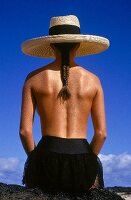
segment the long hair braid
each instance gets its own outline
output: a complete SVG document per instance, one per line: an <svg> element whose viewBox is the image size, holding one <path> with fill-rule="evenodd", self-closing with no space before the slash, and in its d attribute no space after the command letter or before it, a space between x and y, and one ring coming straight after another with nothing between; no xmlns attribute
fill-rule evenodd
<svg viewBox="0 0 131 200"><path fill-rule="evenodd" d="M76 45L78 43L55 43L54 45L61 53L61 61L62 59L61 66L61 78L63 85L62 89L59 91L61 92L59 92L57 97L63 100L63 101L68 100L71 96L70 90L69 89L68 84L69 72L70 64L69 57L71 48L72 50Z"/></svg>
<svg viewBox="0 0 131 200"><path fill-rule="evenodd" d="M62 78L63 82L63 86L58 95L58 97L64 98L62 99L64 100L68 100L71 96L71 95L68 85L69 71L69 66L64 65L63 67L62 65L63 74Z"/></svg>

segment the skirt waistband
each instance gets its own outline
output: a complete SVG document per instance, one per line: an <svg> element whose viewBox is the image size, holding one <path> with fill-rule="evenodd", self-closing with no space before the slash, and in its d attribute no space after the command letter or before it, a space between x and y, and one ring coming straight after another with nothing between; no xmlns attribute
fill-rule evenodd
<svg viewBox="0 0 131 200"><path fill-rule="evenodd" d="M42 136L41 140L40 141L37 146L45 150L59 153L72 154L90 153L92 152L92 151L89 144L87 140L83 138L64 138L53 136L45 135L47 136Z"/></svg>

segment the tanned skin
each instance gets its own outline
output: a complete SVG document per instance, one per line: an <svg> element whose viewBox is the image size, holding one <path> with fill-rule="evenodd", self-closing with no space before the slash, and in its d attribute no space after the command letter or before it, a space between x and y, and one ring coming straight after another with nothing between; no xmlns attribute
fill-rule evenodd
<svg viewBox="0 0 131 200"><path fill-rule="evenodd" d="M91 148L96 155L98 155L105 141L107 135L106 132L106 124L104 102L104 95L101 83L98 77L94 74L85 69L74 61L75 54L79 46L78 44L75 49L70 52L70 64L68 84L72 96L67 102L61 103L57 96L62 87L62 83L60 75L61 55L59 51L52 45L51 45L54 50L55 56L56 57L55 61L47 65L32 72L27 76L23 86L22 98L21 115L20 126L19 131L21 140L24 148L27 155L35 148L35 142L33 136L33 128L34 116L36 109L39 115L41 124L41 134L54 136L65 138L87 138L88 136L86 130L87 130L89 115L91 114L94 130L94 135L90 144Z"/></svg>

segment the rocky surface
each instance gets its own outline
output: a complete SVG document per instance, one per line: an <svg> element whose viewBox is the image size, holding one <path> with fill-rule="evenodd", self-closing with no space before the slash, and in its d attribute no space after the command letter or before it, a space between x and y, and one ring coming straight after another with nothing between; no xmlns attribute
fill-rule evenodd
<svg viewBox="0 0 131 200"><path fill-rule="evenodd" d="M131 198L128 198L131 193L131 188L116 187L100 189L93 189L88 193L80 193L76 195L65 193L59 192L61 193L49 193L43 192L38 188L32 189L28 189L22 186L16 185L11 184L9 185L2 183L0 183L0 200L42 200L122 200L124 199L131 200ZM125 194L127 195L126 199L124 195L122 198L122 193L123 195Z"/></svg>
<svg viewBox="0 0 131 200"><path fill-rule="evenodd" d="M106 188L110 191L115 191L115 192L126 200L131 200L131 187L120 187L114 186L116 187L108 187Z"/></svg>

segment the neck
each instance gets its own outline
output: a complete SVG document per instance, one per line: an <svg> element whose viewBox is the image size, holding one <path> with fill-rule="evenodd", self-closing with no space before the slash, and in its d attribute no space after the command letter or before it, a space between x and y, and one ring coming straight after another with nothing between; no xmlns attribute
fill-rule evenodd
<svg viewBox="0 0 131 200"><path fill-rule="evenodd" d="M56 58L54 62L54 64L56 64L59 69L61 66L61 55L60 54L56 54ZM70 56L70 65L69 63L70 67L70 68L76 66L77 65L74 60L75 56L74 57L71 53Z"/></svg>

